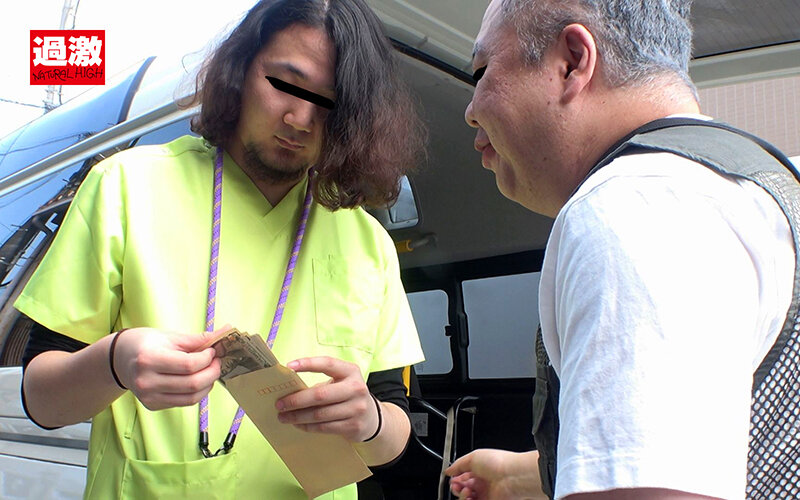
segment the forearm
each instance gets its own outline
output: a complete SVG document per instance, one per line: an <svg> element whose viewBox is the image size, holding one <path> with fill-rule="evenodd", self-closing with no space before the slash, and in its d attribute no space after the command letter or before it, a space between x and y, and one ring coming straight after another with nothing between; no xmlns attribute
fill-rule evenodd
<svg viewBox="0 0 800 500"><path fill-rule="evenodd" d="M124 392L115 382L111 374L108 353L113 335L109 335L83 349L72 353L61 351L47 351L36 356L27 367L23 381L23 389L29 414L38 423L47 427L58 427L77 423L89 419L104 409Z"/></svg>
<svg viewBox="0 0 800 500"><path fill-rule="evenodd" d="M406 413L399 407L393 403L381 402L380 406L382 417L381 430L375 438L367 442L354 443L355 449L364 460L367 465L374 466L385 464L397 458L404 450L410 436L410 422Z"/></svg>

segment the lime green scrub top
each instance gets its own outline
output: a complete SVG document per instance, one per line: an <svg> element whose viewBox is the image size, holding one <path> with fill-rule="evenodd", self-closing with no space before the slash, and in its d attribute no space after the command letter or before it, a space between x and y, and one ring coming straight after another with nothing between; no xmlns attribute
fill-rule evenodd
<svg viewBox="0 0 800 500"><path fill-rule="evenodd" d="M143 146L121 152L95 166L82 184L47 255L14 306L47 328L87 343L125 327L150 327L185 333L204 331L211 240L214 150L198 138L186 136L163 146ZM358 364L366 381L369 373L414 364L424 359L400 277L395 245L380 224L362 209L330 211L314 203L282 321L273 350L284 363L301 357L327 355ZM128 391L93 419L85 498L235 498L300 499L306 497L296 481L249 419L245 418L231 454L204 460L198 450L198 411L196 406L156 411L148 410ZM298 183L274 208L226 153L224 160L221 235L215 326L229 324L249 333L267 334L272 321L308 181ZM218 383L210 393L210 449L215 450L223 442L238 405ZM357 498L355 484L320 497L327 499ZM300 374L309 386L327 378L320 374Z"/></svg>

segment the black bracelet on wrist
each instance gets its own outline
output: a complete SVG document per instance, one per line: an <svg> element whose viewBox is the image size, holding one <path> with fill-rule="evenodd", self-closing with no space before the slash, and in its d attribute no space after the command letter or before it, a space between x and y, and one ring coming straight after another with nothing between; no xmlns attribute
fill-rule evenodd
<svg viewBox="0 0 800 500"><path fill-rule="evenodd" d="M382 428L382 413L380 403L378 399L371 393L369 394L373 399L375 403L377 411L378 417L378 425L376 430L373 435L366 439L361 442L367 442L372 440L377 437L380 432Z"/></svg>
<svg viewBox="0 0 800 500"><path fill-rule="evenodd" d="M118 376L115 369L114 357L116 344L120 336L127 329L123 329L117 332L111 342L109 349L109 365L111 373L115 381L120 388L124 390L128 388L124 386Z"/></svg>

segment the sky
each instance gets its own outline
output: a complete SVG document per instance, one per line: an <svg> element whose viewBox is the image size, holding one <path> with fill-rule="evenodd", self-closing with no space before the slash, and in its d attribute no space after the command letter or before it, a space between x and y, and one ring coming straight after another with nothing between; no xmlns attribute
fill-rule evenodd
<svg viewBox="0 0 800 500"><path fill-rule="evenodd" d="M221 2L212 0L133 0L4 0L0 20L0 49L3 55L3 63L0 70L0 139L20 127L43 114L43 108L10 103L6 100L41 106L46 96L44 85L30 85L29 30L59 29L65 4L77 4L74 29L103 29L106 36L106 79L153 55L180 54L205 50L211 41L217 39L235 24L256 0L225 0ZM90 89L86 86L62 86L62 102ZM71 28L71 20L66 27Z"/></svg>

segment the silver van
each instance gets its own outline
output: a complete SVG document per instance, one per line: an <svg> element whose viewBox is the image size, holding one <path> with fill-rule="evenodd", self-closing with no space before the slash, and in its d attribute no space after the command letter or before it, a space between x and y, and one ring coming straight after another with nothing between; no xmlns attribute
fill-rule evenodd
<svg viewBox="0 0 800 500"><path fill-rule="evenodd" d="M445 438L445 412L454 407L453 457L482 446L522 451L534 448L530 429L531 399L534 388L534 333L538 322L537 303L539 273L551 220L531 213L498 194L493 175L481 167L479 156L472 149L474 134L462 118L472 92L470 57L486 0L371 0L398 52L403 75L416 94L431 134L427 164L403 182L403 195L391 209L372 211L394 238L400 255L402 275L427 358L417 366L412 401L414 438L403 459L391 469L381 470L359 486L362 498L412 499L436 498ZM80 498L84 488L89 422L53 431L42 430L26 419L20 404L21 357L31 324L11 306L52 240L75 192L88 170L104 157L135 145L164 143L189 132L189 119L195 110L178 108L175 100L188 94L199 59L151 57L0 140L0 498ZM768 6L748 0L695 0L695 59L690 70L699 88L703 112L758 134L798 160L800 145L800 2L772 2ZM214 15L225 15L222 5Z"/></svg>

